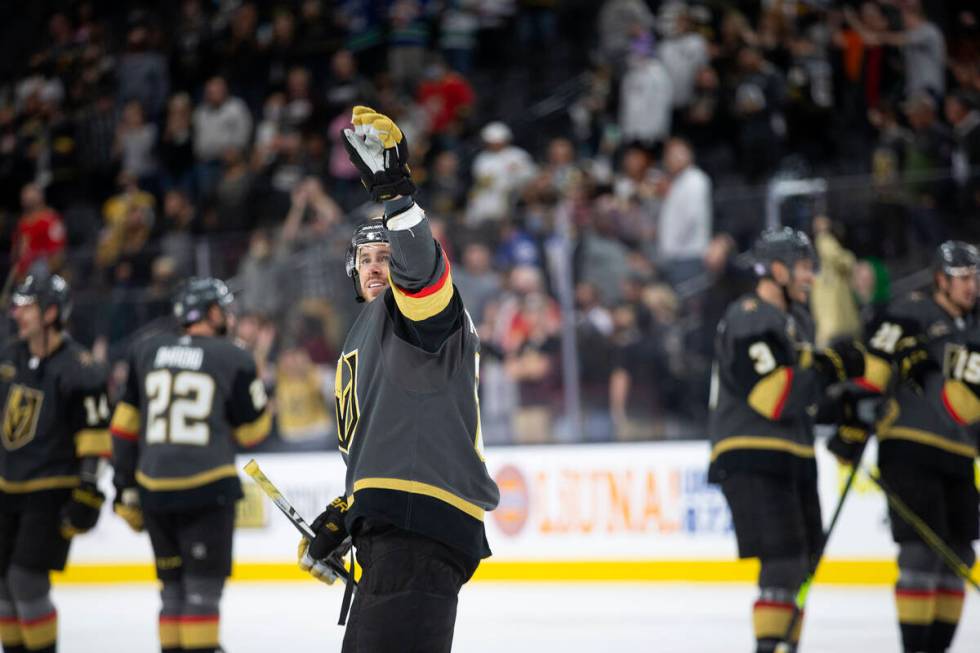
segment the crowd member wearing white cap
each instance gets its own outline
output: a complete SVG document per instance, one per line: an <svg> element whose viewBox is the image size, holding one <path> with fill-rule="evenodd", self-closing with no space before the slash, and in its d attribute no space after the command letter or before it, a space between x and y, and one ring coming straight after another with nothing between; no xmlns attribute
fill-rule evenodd
<svg viewBox="0 0 980 653"><path fill-rule="evenodd" d="M491 221L498 221L508 216L512 206L512 200L523 186L532 179L536 172L536 168L530 155L523 149L511 144L512 132L505 123L495 121L487 124L480 132L485 148L475 157L472 167L473 185L467 208L467 220L471 226L478 226Z"/></svg>

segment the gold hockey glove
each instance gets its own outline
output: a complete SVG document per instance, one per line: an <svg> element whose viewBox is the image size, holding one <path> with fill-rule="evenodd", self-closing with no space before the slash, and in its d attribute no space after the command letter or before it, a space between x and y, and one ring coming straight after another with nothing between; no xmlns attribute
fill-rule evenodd
<svg viewBox="0 0 980 653"><path fill-rule="evenodd" d="M142 532L144 528L143 512L139 504L139 497L137 488L132 487L130 488L117 488L116 496L113 506L114 512L124 520L134 532Z"/></svg>
<svg viewBox="0 0 980 653"><path fill-rule="evenodd" d="M398 195L409 196L415 194L416 188L411 179L411 172L408 164L409 154L406 138L392 119L365 106L355 106L352 115L353 130L345 129L343 142L351 161L359 171L362 182L374 201L379 202L392 199Z"/></svg>

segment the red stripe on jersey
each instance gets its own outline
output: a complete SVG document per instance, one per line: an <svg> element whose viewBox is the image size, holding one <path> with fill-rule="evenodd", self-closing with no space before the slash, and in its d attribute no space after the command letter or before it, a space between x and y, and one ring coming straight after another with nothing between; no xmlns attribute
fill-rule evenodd
<svg viewBox="0 0 980 653"><path fill-rule="evenodd" d="M944 407L957 424L963 426L967 424L966 420L962 419L956 412L948 398L945 386L941 393L941 399Z"/></svg>
<svg viewBox="0 0 980 653"><path fill-rule="evenodd" d="M430 285L414 293L406 291L405 289L399 288L405 297L416 298L422 298L433 294L441 290L449 278L450 274L450 263L443 253L443 258L445 265L443 273L437 281Z"/></svg>
<svg viewBox="0 0 980 653"><path fill-rule="evenodd" d="M761 608L782 609L792 611L794 607L793 603L789 603L766 600L757 600L754 604L754 608Z"/></svg>
<svg viewBox="0 0 980 653"><path fill-rule="evenodd" d="M793 382L793 370L789 367L785 368L786 374L786 378L783 391L773 410L773 419L780 419L785 404Z"/></svg>
<svg viewBox="0 0 980 653"><path fill-rule="evenodd" d="M896 596L914 598L927 598L935 595L937 590L925 590L903 589L896 589L895 592Z"/></svg>
<svg viewBox="0 0 980 653"><path fill-rule="evenodd" d="M864 377L859 377L861 378L854 379L854 383L860 387L867 390L880 394L882 393L882 389Z"/></svg>
<svg viewBox="0 0 980 653"><path fill-rule="evenodd" d="M133 432L125 431L115 428L111 428L110 432L113 436L123 440L134 441L138 440L138 433Z"/></svg>
<svg viewBox="0 0 980 653"><path fill-rule="evenodd" d="M214 622L219 621L219 614L213 614L211 615L184 615L178 618L183 623L191 623Z"/></svg>

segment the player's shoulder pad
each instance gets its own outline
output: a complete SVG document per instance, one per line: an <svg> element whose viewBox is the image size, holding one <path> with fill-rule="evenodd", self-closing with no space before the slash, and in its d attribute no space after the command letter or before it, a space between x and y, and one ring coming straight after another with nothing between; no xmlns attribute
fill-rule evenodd
<svg viewBox="0 0 980 653"><path fill-rule="evenodd" d="M767 303L754 294L748 294L738 299L729 306L725 318L726 329L730 338L742 338L772 332L783 333L786 328L786 319L778 309Z"/></svg>
<svg viewBox="0 0 980 653"><path fill-rule="evenodd" d="M927 331L932 323L937 321L944 322L942 311L928 295L915 291L890 303L878 318L874 326L888 321L902 327L904 335L920 335Z"/></svg>
<svg viewBox="0 0 980 653"><path fill-rule="evenodd" d="M63 387L67 390L77 392L94 392L104 390L108 379L108 368L105 364L96 360L90 351L79 343L69 339L65 345L65 351L60 364Z"/></svg>

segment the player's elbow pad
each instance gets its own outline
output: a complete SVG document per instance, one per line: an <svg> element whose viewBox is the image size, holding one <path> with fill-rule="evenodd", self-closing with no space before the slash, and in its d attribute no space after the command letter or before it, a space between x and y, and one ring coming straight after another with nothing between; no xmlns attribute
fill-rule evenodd
<svg viewBox="0 0 980 653"><path fill-rule="evenodd" d="M775 421L781 419L793 382L794 373L792 368L783 366L777 368L756 382L748 395L747 402L754 410L767 419Z"/></svg>
<svg viewBox="0 0 980 653"><path fill-rule="evenodd" d="M944 383L941 394L943 405L954 421L961 425L974 425L980 418L980 399L970 386L960 380L948 380Z"/></svg>

